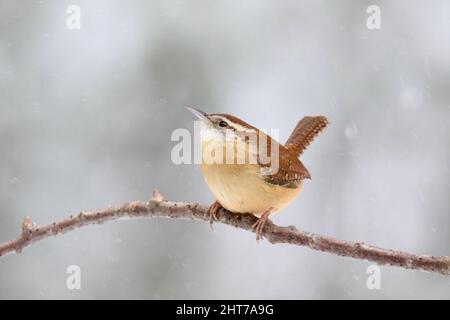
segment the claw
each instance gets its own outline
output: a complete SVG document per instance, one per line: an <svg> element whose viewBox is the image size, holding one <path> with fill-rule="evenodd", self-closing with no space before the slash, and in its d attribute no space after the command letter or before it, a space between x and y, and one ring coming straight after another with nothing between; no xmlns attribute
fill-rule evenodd
<svg viewBox="0 0 450 320"><path fill-rule="evenodd" d="M252 225L252 232L253 230L256 234L256 240L258 241L262 238L261 235L261 234L266 223L273 209L274 208L270 208L262 214L260 218Z"/></svg>
<svg viewBox="0 0 450 320"><path fill-rule="evenodd" d="M218 219L217 217L217 213L219 209L223 207L222 206L218 201L216 201L208 208L207 213L209 216L209 221L211 229L212 229L212 225L214 221Z"/></svg>

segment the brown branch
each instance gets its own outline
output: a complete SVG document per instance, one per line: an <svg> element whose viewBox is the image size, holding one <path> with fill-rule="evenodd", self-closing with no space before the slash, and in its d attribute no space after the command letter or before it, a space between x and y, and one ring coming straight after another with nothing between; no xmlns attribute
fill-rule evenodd
<svg viewBox="0 0 450 320"><path fill-rule="evenodd" d="M21 236L15 240L0 244L0 256L4 256L10 253L19 252L24 248L42 239L92 224L100 224L112 220L128 218L145 218L162 217L192 219L210 221L207 212L207 207L196 203L186 203L166 201L156 189L150 202L131 202L118 207L114 207L90 212L80 212L79 214L57 222L42 226L35 225L28 216L24 219ZM285 243L307 247L311 249L373 262L379 265L390 265L410 269L435 272L445 275L450 275L450 257L446 256L436 257L424 255L418 255L405 252L384 249L357 242L344 241L329 237L298 230L294 226L285 227L277 226L268 220L261 235L272 243ZM221 209L217 214L217 221L245 230L251 230L257 218L249 214L239 215Z"/></svg>

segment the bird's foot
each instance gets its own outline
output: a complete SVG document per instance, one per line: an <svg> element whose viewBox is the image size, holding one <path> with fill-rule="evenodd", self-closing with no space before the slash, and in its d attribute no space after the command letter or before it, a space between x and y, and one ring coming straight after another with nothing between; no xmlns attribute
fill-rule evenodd
<svg viewBox="0 0 450 320"><path fill-rule="evenodd" d="M209 221L211 228L214 221L217 220L217 213L223 206L217 201L216 201L208 208L207 213L209 216Z"/></svg>
<svg viewBox="0 0 450 320"><path fill-rule="evenodd" d="M261 239L261 234L266 223L268 219L271 212L272 212L273 208L270 208L262 214L260 218L252 225L252 231L255 231L256 235L256 239L257 241Z"/></svg>

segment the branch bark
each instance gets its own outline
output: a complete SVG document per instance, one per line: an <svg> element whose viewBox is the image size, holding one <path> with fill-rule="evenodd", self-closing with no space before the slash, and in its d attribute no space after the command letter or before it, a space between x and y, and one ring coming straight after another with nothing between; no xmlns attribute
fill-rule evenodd
<svg viewBox="0 0 450 320"><path fill-rule="evenodd" d="M0 244L0 257L16 252L20 253L23 249L40 240L92 224L99 224L117 219L162 217L200 220L209 221L209 216L207 212L208 207L195 203L186 203L166 201L156 189L150 202L131 202L120 206L88 212L81 212L74 216L47 225L37 226L28 216L24 220L22 226L22 235L17 239ZM272 243L284 243L307 247L311 249L326 252L337 255L370 261L380 265L388 265L417 270L439 273L445 275L450 275L450 256L437 256L420 255L375 247L359 242L346 241L304 231L297 230L294 226L283 227L275 225L268 220L261 235ZM249 214L237 214L229 212L221 208L217 214L217 221L244 230L251 230L257 218Z"/></svg>

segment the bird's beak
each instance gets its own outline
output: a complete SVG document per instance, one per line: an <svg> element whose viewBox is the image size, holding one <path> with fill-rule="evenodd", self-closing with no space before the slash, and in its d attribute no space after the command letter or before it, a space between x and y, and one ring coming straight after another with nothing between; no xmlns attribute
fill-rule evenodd
<svg viewBox="0 0 450 320"><path fill-rule="evenodd" d="M193 113L193 114L201 120L209 122L208 114L200 110L190 107L186 107L186 109Z"/></svg>

